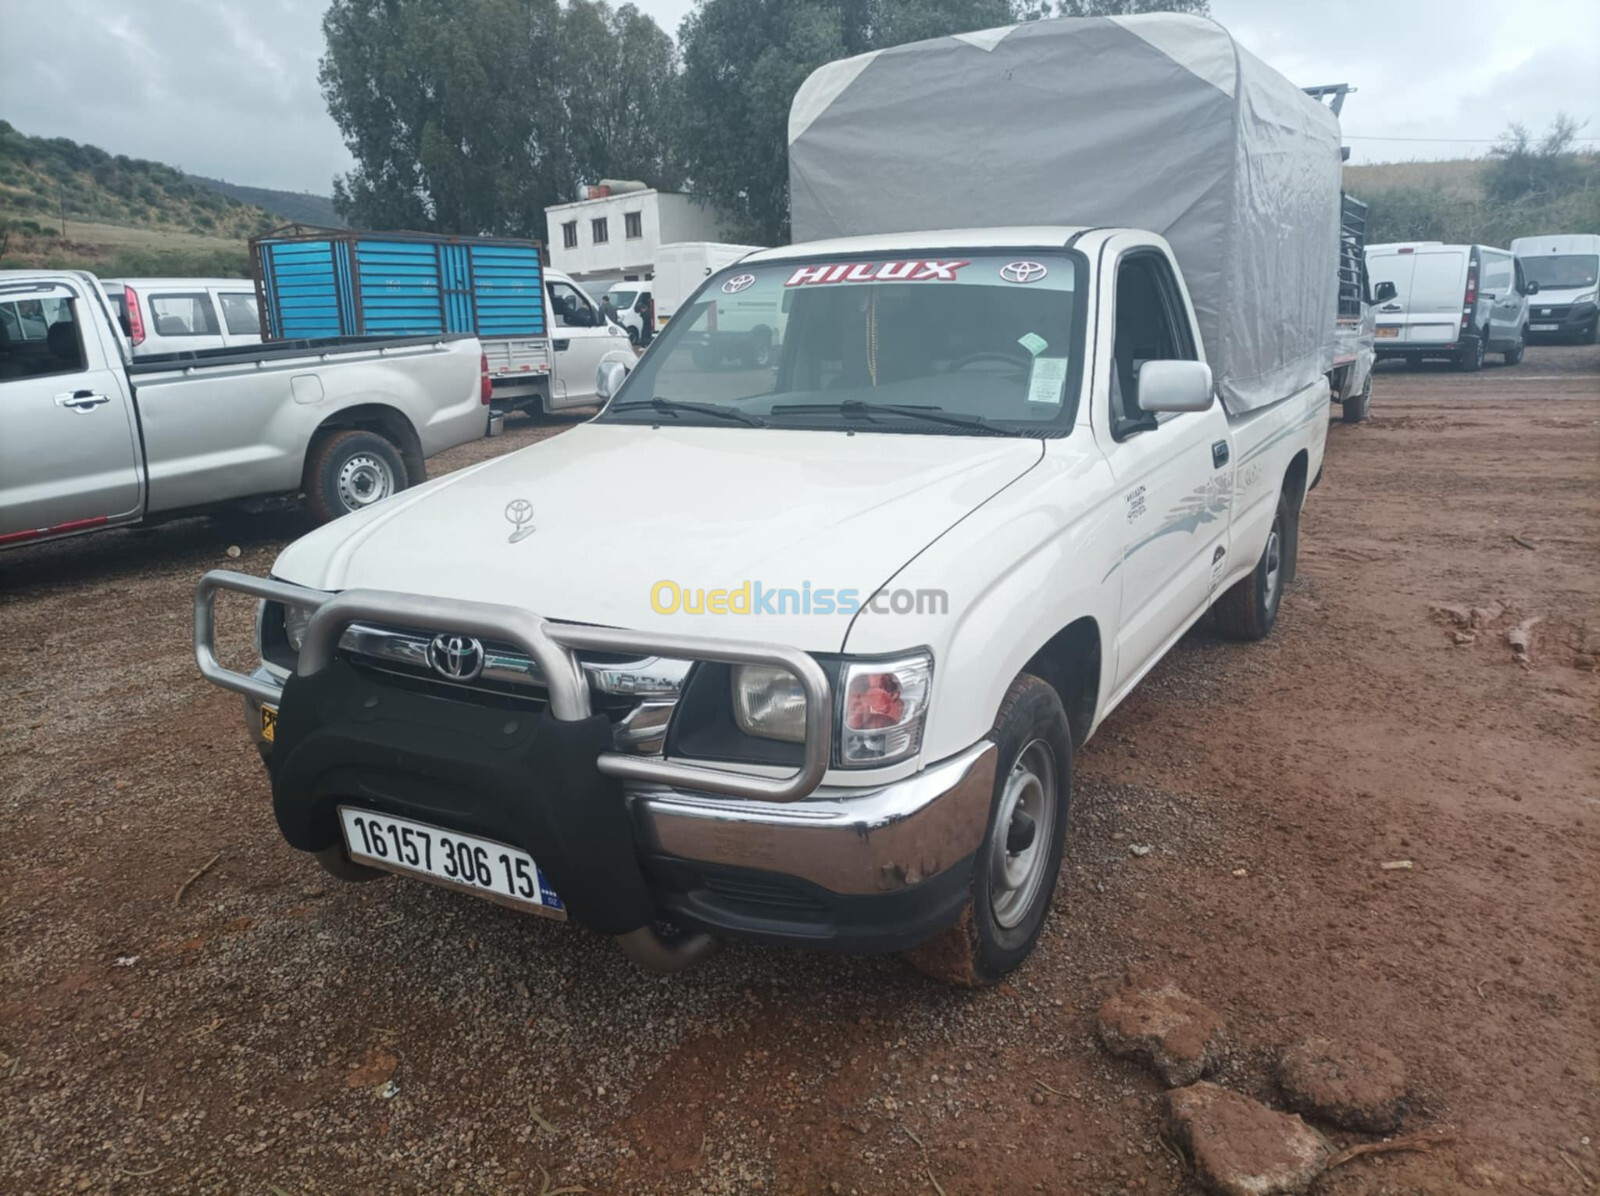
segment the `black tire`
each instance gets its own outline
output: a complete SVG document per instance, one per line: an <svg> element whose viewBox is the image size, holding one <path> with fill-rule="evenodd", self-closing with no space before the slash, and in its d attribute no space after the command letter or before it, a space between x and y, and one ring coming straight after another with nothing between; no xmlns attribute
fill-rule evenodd
<svg viewBox="0 0 1600 1196"><path fill-rule="evenodd" d="M1504 352L1503 357L1504 364L1508 366L1520 365L1524 357L1528 333L1528 329L1525 324L1519 331L1517 340L1513 348Z"/></svg>
<svg viewBox="0 0 1600 1196"><path fill-rule="evenodd" d="M1295 512L1288 493L1281 490L1273 524L1261 556L1252 572L1229 588L1214 604L1217 631L1226 638L1244 641L1258 641L1270 634L1276 620L1281 602L1285 579L1292 573L1292 562L1288 556L1293 552Z"/></svg>
<svg viewBox="0 0 1600 1196"><path fill-rule="evenodd" d="M409 486L408 472L398 448L382 436L365 430L351 429L334 432L315 442L308 455L304 479L306 509L314 523L319 525L365 507Z"/></svg>
<svg viewBox="0 0 1600 1196"><path fill-rule="evenodd" d="M1487 331L1481 335L1473 334L1468 336L1468 344L1463 347L1456 357L1456 366L1463 372L1477 372L1483 367L1486 355L1487 339Z"/></svg>
<svg viewBox="0 0 1600 1196"><path fill-rule="evenodd" d="M640 330L632 326L627 326L626 330L630 345L636 348L640 346L641 336Z"/></svg>
<svg viewBox="0 0 1600 1196"><path fill-rule="evenodd" d="M741 356L741 364L750 369L764 369L770 366L772 358L772 331L764 326L759 326L749 334L748 342Z"/></svg>
<svg viewBox="0 0 1600 1196"><path fill-rule="evenodd" d="M996 744L997 765L988 827L974 861L969 900L955 924L907 953L910 962L926 974L941 981L968 987L991 986L1023 962L1035 946L1050 908L1062 861L1071 806L1073 744L1067 719L1056 689L1038 677L1024 672L1016 678L1003 700L990 735ZM1002 837L1027 844L1011 853ZM1008 888L1004 878L1010 874L1023 878Z"/></svg>
<svg viewBox="0 0 1600 1196"><path fill-rule="evenodd" d="M1363 389L1359 394L1341 400L1342 418L1343 422L1349 424L1359 423L1365 420L1370 412L1372 389L1372 372L1369 370Z"/></svg>

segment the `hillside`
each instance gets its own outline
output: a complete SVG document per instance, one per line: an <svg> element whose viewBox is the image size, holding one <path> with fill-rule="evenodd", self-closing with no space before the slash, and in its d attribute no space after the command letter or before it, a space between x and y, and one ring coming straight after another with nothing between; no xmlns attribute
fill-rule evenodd
<svg viewBox="0 0 1600 1196"><path fill-rule="evenodd" d="M1600 154L1563 154L1562 186L1543 193L1531 192L1509 199L1491 196L1495 158L1400 162L1345 166L1344 187L1352 195L1370 204L1368 243L1415 240L1507 245L1516 237L1566 232L1600 233Z"/></svg>
<svg viewBox="0 0 1600 1196"><path fill-rule="evenodd" d="M210 187L238 201L259 207L276 217L282 217L281 223L298 223L323 227L346 227L346 222L336 213L330 196L247 186L197 175L189 175L190 179Z"/></svg>
<svg viewBox="0 0 1600 1196"><path fill-rule="evenodd" d="M29 137L0 119L0 265L89 268L107 274L244 275L248 270L245 240L284 222L260 208L227 196L165 164L113 154L63 138Z"/></svg>

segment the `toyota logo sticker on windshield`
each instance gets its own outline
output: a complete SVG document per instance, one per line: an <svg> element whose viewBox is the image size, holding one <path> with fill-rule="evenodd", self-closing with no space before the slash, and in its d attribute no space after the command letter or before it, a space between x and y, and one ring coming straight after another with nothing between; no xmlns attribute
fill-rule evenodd
<svg viewBox="0 0 1600 1196"><path fill-rule="evenodd" d="M737 294L747 289L756 282L756 276L747 273L739 275L729 279L722 284L722 292L730 294Z"/></svg>
<svg viewBox="0 0 1600 1196"><path fill-rule="evenodd" d="M1048 270L1044 264L1034 261L1012 261L999 270L1001 278L1014 283L1031 283L1041 280L1047 276Z"/></svg>

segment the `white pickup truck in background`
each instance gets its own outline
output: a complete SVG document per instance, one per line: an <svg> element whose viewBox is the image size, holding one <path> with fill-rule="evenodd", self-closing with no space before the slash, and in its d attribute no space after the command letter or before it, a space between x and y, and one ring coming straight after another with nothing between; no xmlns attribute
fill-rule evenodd
<svg viewBox="0 0 1600 1196"><path fill-rule="evenodd" d="M0 548L260 499L303 495L307 511L319 522L368 506L425 478L425 458L485 434L489 388L474 337L284 343L133 358L99 280L81 271L0 271Z"/></svg>
<svg viewBox="0 0 1600 1196"><path fill-rule="evenodd" d="M745 255L703 281L635 364L602 363L598 388L610 401L595 421L314 532L283 551L267 579L214 571L199 584L195 648L203 675L241 694L271 778L275 816L285 840L348 879L407 873L612 935L641 966L672 971L729 936L847 951L907 950L929 972L969 983L993 982L1027 957L1049 911L1067 840L1075 752L1180 637L1209 611L1223 635L1256 640L1271 631L1295 568L1300 508L1322 468L1329 415L1339 236L1339 132L1334 116L1201 19L1160 17L1037 22L830 65L801 88L791 122L793 221L813 241ZM260 665L249 674L224 668L215 656L213 602L226 589L259 599ZM728 311L764 313L775 333L766 357L708 350ZM881 228L965 212L1021 216L1006 227ZM1077 205L1089 219L1070 226L1026 217ZM887 206L865 177L902 179L904 192ZM982 157L969 173L946 169L952 144Z"/></svg>

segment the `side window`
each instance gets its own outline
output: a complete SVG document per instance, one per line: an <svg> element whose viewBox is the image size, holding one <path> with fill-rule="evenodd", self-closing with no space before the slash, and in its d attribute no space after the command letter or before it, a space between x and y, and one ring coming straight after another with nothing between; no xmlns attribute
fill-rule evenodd
<svg viewBox="0 0 1600 1196"><path fill-rule="evenodd" d="M223 319L228 333L235 335L257 335L261 332L256 297L251 293L223 293L218 296L222 309Z"/></svg>
<svg viewBox="0 0 1600 1196"><path fill-rule="evenodd" d="M597 326L599 321L593 308L579 291L568 283L553 281L547 285L555 321L559 326L572 328Z"/></svg>
<svg viewBox="0 0 1600 1196"><path fill-rule="evenodd" d="M219 334L217 319L209 296L203 292L152 294L148 300L156 334L163 337L212 336Z"/></svg>
<svg viewBox="0 0 1600 1196"><path fill-rule="evenodd" d="M1487 258L1485 265L1483 289L1492 293L1499 299L1505 299L1512 286L1511 258L1496 255Z"/></svg>
<svg viewBox="0 0 1600 1196"><path fill-rule="evenodd" d="M1174 279L1164 258L1160 254L1144 253L1127 256L1118 267L1111 392L1111 427L1116 440L1157 426L1157 416L1139 410L1137 399L1138 373L1144 362L1154 360L1192 360L1197 356Z"/></svg>
<svg viewBox="0 0 1600 1196"><path fill-rule="evenodd" d="M63 297L50 297L0 301L0 382L22 378L81 372L85 367L84 351L73 300Z"/></svg>

